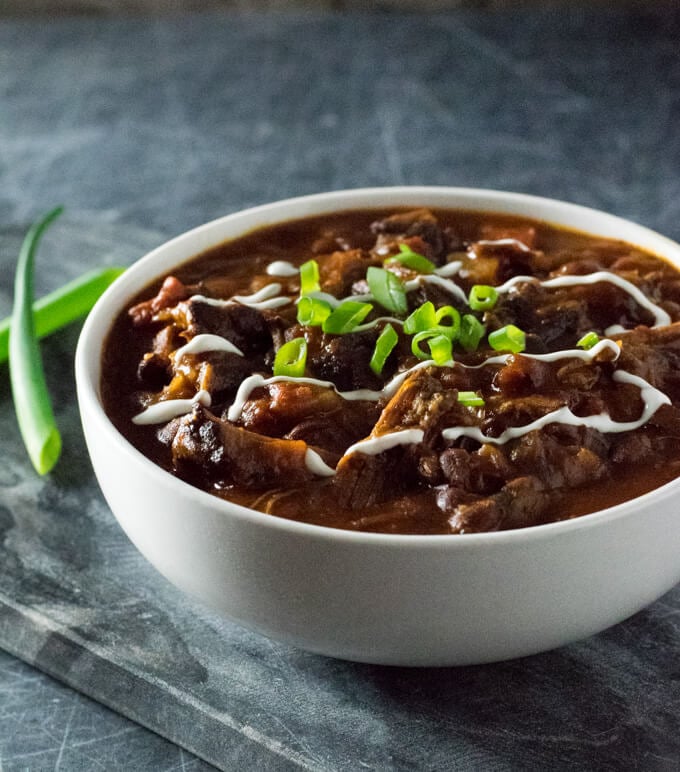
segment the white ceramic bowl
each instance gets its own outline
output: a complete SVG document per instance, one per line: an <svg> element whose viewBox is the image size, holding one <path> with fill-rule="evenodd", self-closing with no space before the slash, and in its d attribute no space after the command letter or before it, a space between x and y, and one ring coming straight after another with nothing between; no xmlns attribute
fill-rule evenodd
<svg viewBox="0 0 680 772"><path fill-rule="evenodd" d="M99 394L101 348L112 320L137 291L197 253L263 225L326 212L363 207L426 206L458 208L525 215L607 237L619 238L657 253L680 266L680 246L643 227L597 211L557 201L509 193L449 188L391 188L334 192L283 201L224 217L173 239L139 261L110 287L87 319L77 348L76 367L79 405L91 459L105 497L125 532L151 563L174 584L236 622L265 635L325 655L366 662L401 665L457 665L488 662L540 652L591 635L632 615L680 581L680 479L627 503L574 520L512 531L471 535L389 535L343 531L279 519L220 500L181 482L146 459L117 432L103 411Z"/></svg>

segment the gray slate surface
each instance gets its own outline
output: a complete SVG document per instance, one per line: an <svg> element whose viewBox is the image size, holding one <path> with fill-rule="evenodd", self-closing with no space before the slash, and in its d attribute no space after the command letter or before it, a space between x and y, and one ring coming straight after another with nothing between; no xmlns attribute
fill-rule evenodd
<svg viewBox="0 0 680 772"><path fill-rule="evenodd" d="M46 291L95 264L127 263L168 236L243 206L324 189L407 183L474 185L544 194L608 209L680 238L680 12L542 12L386 17L332 15L191 17L173 20L22 22L0 23L0 278L0 314L8 309L12 267L22 233L34 216L60 202L68 209L39 252L39 291ZM218 619L177 592L151 569L125 539L98 492L82 443L71 374L77 326L55 335L46 349L46 365L65 439L64 457L51 477L36 479L21 448L4 371L0 374L0 647L224 769L676 769L680 758L680 671L678 665L680 587L625 623L577 645L515 662L446 670L412 670L358 665L320 658L261 638ZM129 732L150 755L136 755L136 768L204 767L166 744L147 745L129 722L93 707L92 726L120 724L110 742L74 730L86 702L31 674L34 721L50 723L52 693L73 701L73 720L60 710L57 756L46 756L47 739L30 733L11 706L22 694L11 685L22 667L2 658L0 728L3 769L24 769L33 750L39 768L89 768L75 753L90 738L97 763L107 769L127 766L116 732Z"/></svg>

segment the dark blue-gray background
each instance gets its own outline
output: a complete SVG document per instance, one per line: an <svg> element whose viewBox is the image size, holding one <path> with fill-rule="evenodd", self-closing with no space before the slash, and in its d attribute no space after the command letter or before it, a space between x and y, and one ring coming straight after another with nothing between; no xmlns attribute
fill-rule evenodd
<svg viewBox="0 0 680 772"><path fill-rule="evenodd" d="M438 184L513 189L601 207L680 239L680 11L669 5L650 10L536 10L418 15L297 14L188 16L162 19L32 19L0 22L0 314L11 307L11 275L21 235L34 217L61 202L68 211L46 239L38 259L38 290L47 291L95 264L129 263L168 236L245 206L327 189L396 184ZM98 492L82 443L71 373L77 326L52 337L45 360L65 441L64 457L49 479L37 480L25 459L12 411L6 368L0 370L0 646L38 669L0 652L0 769L208 769L192 754L80 695L81 691L226 769L394 770L421 769L677 769L680 762L680 592L678 588L634 618L587 641L525 660L482 667L417 671L356 665L319 658L273 643L220 620L178 594L149 568L122 535ZM39 671L50 673L79 691L62 686Z"/></svg>

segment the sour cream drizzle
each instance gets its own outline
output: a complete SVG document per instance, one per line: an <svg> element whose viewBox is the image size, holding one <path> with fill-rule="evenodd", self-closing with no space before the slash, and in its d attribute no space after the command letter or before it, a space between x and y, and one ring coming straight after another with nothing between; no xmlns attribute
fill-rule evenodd
<svg viewBox="0 0 680 772"><path fill-rule="evenodd" d="M266 273L271 276L290 277L299 274L299 268L288 261L278 260L267 265L266 269Z"/></svg>
<svg viewBox="0 0 680 772"><path fill-rule="evenodd" d="M439 268L435 269L434 273L442 277L447 277L455 275L459 272L462 266L462 261L453 261Z"/></svg>
<svg viewBox="0 0 680 772"><path fill-rule="evenodd" d="M669 397L641 378L625 371L619 370L612 375L614 381L633 384L639 388L644 407L641 417L637 421L621 422L613 421L607 412L588 416L577 416L566 406L550 412L526 425L507 429L497 437L485 435L478 427L453 427L442 430L442 436L448 440L454 440L462 436L469 437L482 443L500 445L552 423L560 423L568 425L583 426L594 429L602 433L617 433L634 430L645 424L662 405L671 403Z"/></svg>
<svg viewBox="0 0 680 772"><path fill-rule="evenodd" d="M379 391L364 389L345 391L339 391L332 382L306 377L275 376L266 378L258 374L251 375L242 382L238 390L234 401L228 410L227 419L233 422L239 420L243 407L255 389L277 383L286 382L314 385L324 388L331 388L342 398L349 401L356 400L377 401L384 397L392 397L401 385L412 372L436 364L433 360L425 360L395 376Z"/></svg>
<svg viewBox="0 0 680 772"><path fill-rule="evenodd" d="M667 325L671 323L670 317L661 307L651 302L637 286L614 273L607 271L599 271L584 275L566 275L542 281L538 281L535 277L527 276L517 276L510 279L503 284L495 288L499 294L507 293L519 283L537 283L546 288L551 288L592 284L600 282L607 282L615 285L624 290L634 298L637 303L652 313L655 319L655 327ZM621 327L609 328L614 332L621 332Z"/></svg>
<svg viewBox="0 0 680 772"><path fill-rule="evenodd" d="M184 415L191 411L194 405L198 403L206 407L211 407L211 397L208 391L199 390L193 398L189 399L181 399L167 400L156 403L148 407L143 411L132 418L132 422L138 425L148 425L168 422L176 417Z"/></svg>
<svg viewBox="0 0 680 772"><path fill-rule="evenodd" d="M231 298L227 300L213 298L209 298L200 294L194 295L190 298L193 301L199 302L218 307L223 307L235 304L246 305L258 309L275 308L290 304L292 301L287 297L279 295L283 286L277 282L272 282L254 293L250 295L235 295Z"/></svg>
<svg viewBox="0 0 680 772"><path fill-rule="evenodd" d="M399 445L410 444L417 444L423 441L424 431L419 429L405 429L362 440L350 446L343 455L343 457L347 456L354 452L358 452L367 455L378 455L384 451Z"/></svg>
<svg viewBox="0 0 680 772"><path fill-rule="evenodd" d="M189 354L197 354L215 351L222 351L236 354L240 356L244 356L243 352L227 339L221 336L213 334L200 334L195 336L186 344L175 351L174 356L175 360L179 360L183 356Z"/></svg>
<svg viewBox="0 0 680 772"><path fill-rule="evenodd" d="M513 238L502 238L504 239L488 240L479 240L474 242L471 246L473 250L475 245L489 246L514 246L524 252L528 253L532 251L528 246L521 241Z"/></svg>

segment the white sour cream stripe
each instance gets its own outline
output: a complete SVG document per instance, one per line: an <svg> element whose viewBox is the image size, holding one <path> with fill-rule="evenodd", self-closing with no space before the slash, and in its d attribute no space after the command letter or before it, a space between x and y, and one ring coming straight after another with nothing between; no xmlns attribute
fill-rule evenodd
<svg viewBox="0 0 680 772"><path fill-rule="evenodd" d="M489 246L514 246L520 249L521 251L529 253L532 251L526 244L519 240L512 238L501 238L503 239L489 240L479 240L471 244L469 248L474 249L475 245Z"/></svg>
<svg viewBox="0 0 680 772"><path fill-rule="evenodd" d="M377 455L384 451L399 445L410 444L417 444L423 441L424 431L420 429L405 429L362 440L352 445L344 452L343 457L347 456L354 452L358 452L367 455Z"/></svg>
<svg viewBox="0 0 680 772"><path fill-rule="evenodd" d="M305 453L305 467L313 474L323 477L331 477L336 475L336 470L326 464L318 453L309 447Z"/></svg>
<svg viewBox="0 0 680 772"><path fill-rule="evenodd" d="M271 276L290 277L299 274L299 268L287 261L280 260L270 263L266 268L266 273Z"/></svg>
<svg viewBox="0 0 680 772"><path fill-rule="evenodd" d="M192 399L182 399L166 400L158 402L150 406L143 411L132 418L132 422L138 425L150 425L154 424L165 423L175 418L186 414L191 411L194 405L199 403L205 407L211 407L211 398L210 393L204 390L200 390Z"/></svg>
<svg viewBox="0 0 680 772"><path fill-rule="evenodd" d="M462 266L462 261L453 261L439 268L435 269L434 273L439 276L443 277L447 277L455 275L459 272Z"/></svg>
<svg viewBox="0 0 680 772"><path fill-rule="evenodd" d="M352 330L352 332L359 332L374 328L374 327L383 322L387 323L396 324L403 326L404 320L393 317L386 316L382 316L377 318L370 322L363 324L359 325Z"/></svg>
<svg viewBox="0 0 680 772"><path fill-rule="evenodd" d="M213 334L198 334L185 345L175 350L174 355L175 360L179 360L183 356L187 354L197 354L215 351L222 351L236 354L240 356L244 356L242 351L227 339L221 336Z"/></svg>
<svg viewBox="0 0 680 772"><path fill-rule="evenodd" d="M538 281L535 277L527 276L516 276L495 288L499 294L507 293L519 283L537 283L546 288L552 288L594 284L600 282L607 282L615 285L624 290L635 299L638 304L652 313L655 319L655 326L665 326L671 323L670 317L662 308L651 302L641 290L636 285L609 271L599 271L584 275L568 275L542 281ZM620 331L617 327L613 329Z"/></svg>
<svg viewBox="0 0 680 772"><path fill-rule="evenodd" d="M520 353L522 357L548 362L554 362L560 359L569 358L580 359L584 361L593 361L603 350L609 350L614 354L613 361L616 361L620 355L620 349L614 340L607 339L603 339L589 349L585 350L581 349L570 349L544 354L532 354L525 352ZM468 365L461 362L456 362L455 365L466 369L480 369L490 364L505 364L515 354L501 354L486 359L478 365Z"/></svg>
<svg viewBox="0 0 680 772"><path fill-rule="evenodd" d="M500 445L553 423L588 427L603 433L617 433L634 430L644 425L663 404L671 404L669 397L643 379L620 369L613 374L613 379L619 382L632 384L640 388L644 407L641 417L637 421L623 422L613 421L607 412L588 416L577 416L566 406L550 412L526 425L507 429L497 437L486 436L478 427L453 427L442 430L442 436L447 440L455 440L462 436L469 437L481 443Z"/></svg>
<svg viewBox="0 0 680 772"><path fill-rule="evenodd" d="M191 297L190 300L218 307L223 307L236 304L246 305L256 309L264 309L281 307L285 305L289 305L292 301L287 297L279 295L283 286L277 282L272 282L254 293L249 295L235 295L231 298L226 300L211 298L198 294Z"/></svg>
<svg viewBox="0 0 680 772"><path fill-rule="evenodd" d="M276 376L266 378L258 374L251 375L242 382L238 390L234 401L228 410L227 419L233 422L238 420L244 406L253 390L260 387L282 382L315 385L325 388L333 389L341 398L349 401L356 400L377 401L384 397L392 397L404 381L412 372L437 363L432 360L425 360L395 376L379 391L364 389L349 391L339 391L332 382L306 377Z"/></svg>

